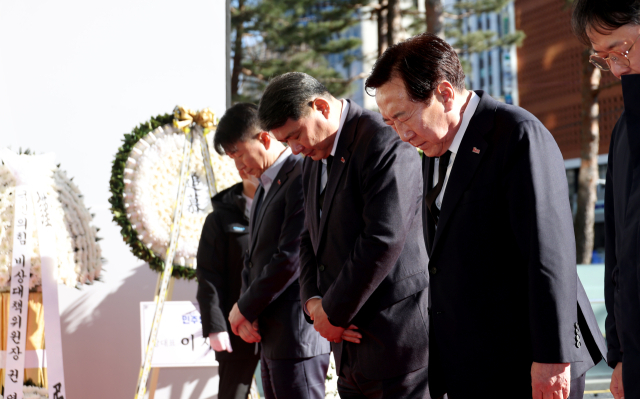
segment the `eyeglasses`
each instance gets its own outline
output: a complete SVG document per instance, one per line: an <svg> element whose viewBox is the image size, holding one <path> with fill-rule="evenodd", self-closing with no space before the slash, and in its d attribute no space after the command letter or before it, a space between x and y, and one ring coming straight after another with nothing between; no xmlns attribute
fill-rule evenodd
<svg viewBox="0 0 640 399"><path fill-rule="evenodd" d="M604 71L610 71L614 64L623 67L630 67L630 62L628 58L628 55L631 50L640 37L640 34L634 41L629 48L629 49L623 52L613 51L608 53L608 56L604 58L596 54L590 55L590 62L594 65L600 69Z"/></svg>

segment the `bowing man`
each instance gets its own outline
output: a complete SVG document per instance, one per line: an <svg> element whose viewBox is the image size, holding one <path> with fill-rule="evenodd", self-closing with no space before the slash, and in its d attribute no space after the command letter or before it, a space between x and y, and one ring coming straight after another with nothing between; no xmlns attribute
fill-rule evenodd
<svg viewBox="0 0 640 399"><path fill-rule="evenodd" d="M605 195L605 300L607 311L606 327L608 350L607 362L614 370L611 381L610 389L616 399L640 397L640 290L640 62L640 0L607 1L579 0L574 3L573 20L574 30L583 43L593 48L594 52L590 59L593 64L604 71L610 71L616 78L621 79L624 104L624 111L612 132L608 160Z"/></svg>
<svg viewBox="0 0 640 399"><path fill-rule="evenodd" d="M386 123L394 128L401 139L424 151L424 236L429 254L430 291L430 385L432 397L438 398L447 393L450 399L471 398L479 394L515 398L581 398L584 390L584 374L605 355L603 338L584 290L577 277L574 232L563 158L551 134L534 116L520 108L498 102L482 91L465 90L465 76L456 53L447 42L431 34L422 34L388 48L376 63L365 87L375 90L376 100Z"/></svg>
<svg viewBox="0 0 640 399"><path fill-rule="evenodd" d="M416 150L399 139L392 129L384 124L380 115L361 108L352 101L335 99L322 84L308 74L292 72L271 79L258 106L261 128L271 131L278 140L288 143L294 154L305 154L302 180L305 208L305 226L300 247L301 269L300 279L301 297L309 321L321 335L331 341L338 369L338 390L341 398L427 398L428 336L426 250L422 237L421 202L422 184L420 159Z"/></svg>
<svg viewBox="0 0 640 399"><path fill-rule="evenodd" d="M228 316L233 333L250 343L261 342L261 375L266 399L286 398L322 399L325 395L325 379L329 363L330 344L305 322L300 300L300 286L298 282L300 271L300 237L304 223L304 216L301 172L302 158L273 138L271 134L258 127L257 108L254 104L240 103L228 109L220 121L214 140L216 151L225 152L234 160L238 170L257 177L260 182L254 197L249 224L250 232L249 246L244 258L244 268L242 274L242 293Z"/></svg>

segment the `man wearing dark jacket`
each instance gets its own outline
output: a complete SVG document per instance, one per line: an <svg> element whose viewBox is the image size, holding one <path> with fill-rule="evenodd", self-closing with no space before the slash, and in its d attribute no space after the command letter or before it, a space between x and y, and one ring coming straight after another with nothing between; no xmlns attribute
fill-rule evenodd
<svg viewBox="0 0 640 399"><path fill-rule="evenodd" d="M209 337L211 347L216 351L216 359L219 364L219 399L247 399L254 372L259 359L258 345L247 343L234 334L229 335L231 328L227 319L232 306L240 298L243 255L248 248L249 240L248 227L250 209L256 186L244 172L240 172L243 181L219 193L212 198L213 212L207 216L203 229L198 250L196 272L198 279L197 298L202 316L203 336Z"/></svg>
<svg viewBox="0 0 640 399"><path fill-rule="evenodd" d="M361 108L352 101L335 99L317 79L303 73L291 72L272 79L262 97L259 110L261 126L272 131L277 139L288 142L294 153L305 154L302 178L305 203L306 229L302 235L300 284L302 301L306 306L309 321L321 335L331 341L338 368L338 391L342 399L371 398L427 398L428 326L428 278L426 272L427 254L422 236L421 207L422 180L419 155L415 149L398 139L391 128L385 126L379 114Z"/></svg>
<svg viewBox="0 0 640 399"><path fill-rule="evenodd" d="M220 121L214 140L217 152L225 152L235 161L237 169L259 178L260 182L251 211L249 247L245 254L242 278L242 294L230 312L229 319L233 332L247 342L262 342L261 368L264 391L267 399L286 398L323 399L325 395L325 379L329 363L329 343L305 322L300 301L300 287L298 280L300 273L300 237L304 222L303 196L301 182L301 157L292 155L290 150L273 138L270 133L259 128L256 105L241 103L228 109Z"/></svg>
<svg viewBox="0 0 640 399"><path fill-rule="evenodd" d="M366 83L367 88L376 88L376 101L386 122L395 129L401 139L423 150L424 189L423 202L424 238L428 247L431 302L429 382L433 398L447 393L450 399L481 397L546 398L583 398L586 371L603 358L605 344L586 294L577 276L573 223L562 156L551 134L534 116L520 108L498 102L482 91L470 91L465 88L465 76L455 50L445 41L432 34L422 34L388 48L378 61Z"/></svg>
<svg viewBox="0 0 640 399"><path fill-rule="evenodd" d="M605 299L607 311L606 334L608 347L607 362L614 369L610 388L615 398L640 398L640 302L640 42L640 0L603 1L599 0L579 0L574 3L573 22L574 30L583 43L593 47L594 53L590 59L592 64L605 71L611 71L622 83L624 110L611 135L605 191Z"/></svg>

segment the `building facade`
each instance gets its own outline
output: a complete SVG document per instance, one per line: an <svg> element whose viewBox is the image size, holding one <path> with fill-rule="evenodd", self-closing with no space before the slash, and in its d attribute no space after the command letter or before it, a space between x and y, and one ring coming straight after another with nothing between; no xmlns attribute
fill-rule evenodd
<svg viewBox="0 0 640 399"><path fill-rule="evenodd" d="M516 45L505 47L497 47L479 53L463 54L462 58L468 66L467 87L476 90L482 90L488 93L493 97L508 104L519 104L517 69L517 59ZM498 12L474 14L462 19L460 27L462 35L472 34L479 31L486 32L493 32L497 39L514 33L516 29L514 4L511 2ZM443 2L445 9L450 9L461 0L447 0Z"/></svg>
<svg viewBox="0 0 640 399"><path fill-rule="evenodd" d="M524 31L527 36L522 47L517 50L518 58L518 78L520 97L520 105L537 116L553 135L564 157L572 207L575 211L577 198L581 148L581 109L582 55L586 48L571 32L571 11L564 0L515 0L515 13L516 27ZM624 108L621 85L615 85L602 91L598 97L600 114L599 123L600 136L599 141L599 167L600 181L595 212L595 235L593 264L603 262L604 244L604 181L606 173L607 156L612 130ZM601 86L609 86L616 79L608 72L603 72Z"/></svg>

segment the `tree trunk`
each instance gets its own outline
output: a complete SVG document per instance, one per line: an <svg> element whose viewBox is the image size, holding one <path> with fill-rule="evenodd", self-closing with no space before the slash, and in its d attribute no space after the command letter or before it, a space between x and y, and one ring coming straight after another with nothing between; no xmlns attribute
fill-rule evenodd
<svg viewBox="0 0 640 399"><path fill-rule="evenodd" d="M400 0L388 0L387 13L387 33L386 31L387 38L387 47L397 43L401 40L402 24L402 18L400 4Z"/></svg>
<svg viewBox="0 0 640 399"><path fill-rule="evenodd" d="M595 205L597 198L597 186L599 177L598 164L599 142L599 109L598 98L601 75L601 71L589 64L589 51L587 48L582 55L582 78L581 127L581 135L580 139L581 151L581 163L579 171L577 209L574 225L576 240L577 264L591 264L594 242L594 223Z"/></svg>
<svg viewBox="0 0 640 399"><path fill-rule="evenodd" d="M376 11L377 23L378 54L378 58L383 54L387 47L387 0L382 0L379 2L379 6Z"/></svg>
<svg viewBox="0 0 640 399"><path fill-rule="evenodd" d="M233 68L231 78L231 95L232 101L237 96L240 84L240 74L242 70L242 63L243 53L242 40L244 33L244 18L240 17L235 27L236 33L234 47ZM244 11L244 0L238 0L238 11L241 16Z"/></svg>
<svg viewBox="0 0 640 399"><path fill-rule="evenodd" d="M445 36L444 26L443 7L442 0L425 0L426 20L427 28L427 32L432 33L442 38L446 37Z"/></svg>

